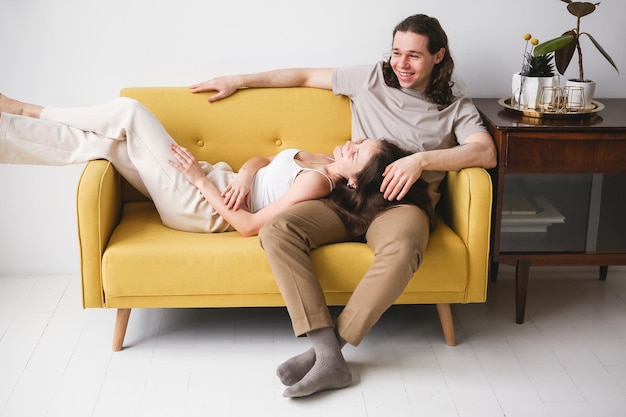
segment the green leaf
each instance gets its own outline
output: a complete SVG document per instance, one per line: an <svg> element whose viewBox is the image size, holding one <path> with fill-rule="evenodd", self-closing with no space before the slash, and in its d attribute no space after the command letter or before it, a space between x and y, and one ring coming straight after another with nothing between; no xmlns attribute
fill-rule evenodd
<svg viewBox="0 0 626 417"><path fill-rule="evenodd" d="M572 30L563 34L571 36L574 40L564 47L555 51L555 61L558 72L563 75L564 74L572 59L576 49L579 44L579 39L575 32Z"/></svg>
<svg viewBox="0 0 626 417"><path fill-rule="evenodd" d="M533 53L534 56L544 55L551 52L556 51L569 45L573 40L574 36L567 34L544 42L539 44L534 48Z"/></svg>
<svg viewBox="0 0 626 417"><path fill-rule="evenodd" d="M585 32L584 32L580 34L588 36L591 41L596 47L599 51L607 60L616 70L619 75L619 70L613 60L608 54L595 39L593 36Z"/></svg>

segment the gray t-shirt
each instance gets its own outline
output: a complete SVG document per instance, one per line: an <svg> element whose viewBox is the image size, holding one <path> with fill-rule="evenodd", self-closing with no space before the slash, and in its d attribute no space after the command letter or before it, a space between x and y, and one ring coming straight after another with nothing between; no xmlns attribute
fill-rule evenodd
<svg viewBox="0 0 626 417"><path fill-rule="evenodd" d="M448 148L462 144L469 135L478 132L486 131L479 113L469 97L459 96L447 107L441 111L420 92L409 89L387 87L383 79L382 61L373 66L359 66L336 68L333 72L333 93L346 96L351 100L352 120L352 139L363 138L387 139L412 152ZM422 179L428 183L434 207L439 199L438 188L440 183L445 176L445 172L435 171L423 172Z"/></svg>

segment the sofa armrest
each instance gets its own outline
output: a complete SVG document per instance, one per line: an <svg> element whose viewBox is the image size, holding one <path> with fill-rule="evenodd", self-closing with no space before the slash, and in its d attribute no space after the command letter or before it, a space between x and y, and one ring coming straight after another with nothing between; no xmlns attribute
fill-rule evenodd
<svg viewBox="0 0 626 417"><path fill-rule="evenodd" d="M462 170L448 172L447 177L443 184L442 197L438 207L446 222L460 237L467 247L469 260L468 285L466 299L471 302L485 301L486 297L489 261L491 222L492 186L491 179L487 171L481 168L467 168Z"/></svg>
<svg viewBox="0 0 626 417"><path fill-rule="evenodd" d="M83 298L83 308L105 307L105 301L103 296L101 275L102 267L102 257L106 246L116 226L120 221L122 210L120 176L109 161L95 160L87 163L80 178L77 191L77 212Z"/></svg>

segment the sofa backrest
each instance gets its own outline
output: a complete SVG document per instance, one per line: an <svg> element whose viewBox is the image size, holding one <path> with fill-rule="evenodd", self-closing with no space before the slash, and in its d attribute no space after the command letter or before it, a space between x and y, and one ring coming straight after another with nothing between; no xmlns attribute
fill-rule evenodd
<svg viewBox="0 0 626 417"><path fill-rule="evenodd" d="M237 169L250 157L258 155L273 155L285 148L298 148L313 152L324 152L331 153L335 146L349 140L351 132L349 102L346 98L336 96L330 91L308 88L244 89L225 99L212 103L208 103L209 94L192 94L188 88L168 87L135 87L122 89L121 95L137 99L153 112L176 141L190 150L198 159L210 162L224 161Z"/></svg>
<svg viewBox="0 0 626 417"><path fill-rule="evenodd" d="M341 96L335 96L331 91L308 88L285 88L243 89L228 98L212 103L207 102L211 93L192 94L186 87L129 87L122 90L120 95L133 98L139 101L154 113L174 139L193 153L197 159L213 163L225 160L236 172L244 162L253 156L262 155L274 155L283 149L296 148L312 152L332 153L335 146L349 140L351 136L351 120L349 99ZM124 184L125 201L139 199L138 193L128 190L129 184Z"/></svg>

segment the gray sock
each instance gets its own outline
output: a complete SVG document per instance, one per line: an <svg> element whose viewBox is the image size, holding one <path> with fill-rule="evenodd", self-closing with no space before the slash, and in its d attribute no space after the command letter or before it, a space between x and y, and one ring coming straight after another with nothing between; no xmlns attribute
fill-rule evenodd
<svg viewBox="0 0 626 417"><path fill-rule="evenodd" d="M329 327L306 333L312 343L315 356L314 364L301 380L286 389L282 395L293 398L307 396L325 390L342 388L350 384L352 380L350 371L341 352L341 348L333 329ZM301 359L307 359L310 361L311 354L306 351Z"/></svg>
<svg viewBox="0 0 626 417"><path fill-rule="evenodd" d="M316 357L314 348L310 348L310 349L289 359L278 366L276 372L277 375L282 384L286 386L291 386L300 381L311 369L315 365ZM348 343L335 332L339 344L339 348L341 349Z"/></svg>
<svg viewBox="0 0 626 417"><path fill-rule="evenodd" d="M314 366L316 358L315 351L312 347L310 349L289 359L277 367L276 373L283 385L291 386L300 381L311 369Z"/></svg>

